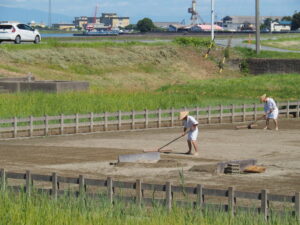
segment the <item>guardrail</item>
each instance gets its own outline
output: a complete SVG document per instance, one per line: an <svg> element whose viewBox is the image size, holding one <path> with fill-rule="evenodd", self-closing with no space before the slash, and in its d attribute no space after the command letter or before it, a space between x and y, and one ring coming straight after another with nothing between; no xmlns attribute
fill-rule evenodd
<svg viewBox="0 0 300 225"><path fill-rule="evenodd" d="M36 192L52 195L55 200L61 195L71 195L77 197L81 196L96 198L107 198L110 203L119 200L132 203L133 204L151 206L158 204L165 206L167 210L171 210L173 205L180 206L188 206L203 209L211 209L225 211L229 212L233 217L237 211L257 212L263 215L266 220L272 213L282 213L284 212L273 210L270 206L270 202L278 202L293 205L294 210L288 211L300 220L300 193L296 191L295 195L282 195L270 194L267 189L260 192L248 192L236 191L234 187L230 187L226 190L206 188L202 185L198 185L189 187L181 185L172 185L171 181L164 184L155 184L143 183L140 179L135 182L128 182L116 181L109 177L105 180L85 178L82 174L78 177L66 177L58 176L56 172L49 175L32 174L29 170L24 173L7 172L1 168L1 186L2 190L9 189L15 191L24 191L30 196L33 190L33 186L39 182L48 182L48 186L44 184L43 188L34 188ZM240 199L249 200L255 200L260 202L260 207L238 206L237 204ZM228 204L212 204L207 199L212 196L222 198L226 198ZM88 187L100 187L105 188L104 194L97 193L88 191ZM11 179L22 180L26 181L24 185L13 186L9 184ZM160 198L155 198L153 193L161 193ZM61 188L65 184L69 184L67 189ZM124 195L117 194L117 189L124 190L118 192ZM73 190L69 189L71 184L74 185ZM146 191L151 192L146 196ZM184 196L186 198L175 199ZM130 190L135 192L130 194Z"/></svg>
<svg viewBox="0 0 300 225"><path fill-rule="evenodd" d="M33 117L19 118L15 117L10 119L0 119L0 138L12 138L23 137L44 136L70 134L87 133L109 131L144 129L182 126L182 121L177 120L180 111L187 110L200 122L200 126L204 124L221 124L247 122L255 120L263 113L263 104L254 104L232 105L228 106L218 105L220 106L196 107L192 108L147 110L126 112L119 111L114 113L96 113L67 115L51 116L46 115L41 117ZM300 101L296 102L291 102L277 103L280 109L280 113L285 115L288 119L290 114L294 114L298 119L300 112Z"/></svg>

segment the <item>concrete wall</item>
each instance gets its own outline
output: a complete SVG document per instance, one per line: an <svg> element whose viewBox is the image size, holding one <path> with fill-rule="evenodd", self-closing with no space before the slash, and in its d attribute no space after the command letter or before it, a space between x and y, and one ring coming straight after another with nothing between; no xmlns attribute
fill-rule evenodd
<svg viewBox="0 0 300 225"><path fill-rule="evenodd" d="M90 87L88 82L82 82L62 81L34 81L30 82L16 81L1 81L0 79L0 86L2 86L10 92L12 93L16 92L31 91L56 92L55 93L67 91L81 91L86 90Z"/></svg>
<svg viewBox="0 0 300 225"><path fill-rule="evenodd" d="M247 62L249 73L254 74L277 73L299 73L300 75L300 59L248 59Z"/></svg>

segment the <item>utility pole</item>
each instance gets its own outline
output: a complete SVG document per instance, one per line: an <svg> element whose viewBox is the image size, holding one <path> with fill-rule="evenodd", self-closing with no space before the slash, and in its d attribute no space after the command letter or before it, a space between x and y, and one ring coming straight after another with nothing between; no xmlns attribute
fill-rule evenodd
<svg viewBox="0 0 300 225"><path fill-rule="evenodd" d="M52 23L51 19L53 18L51 18L52 14L52 5L51 0L49 0L49 7L48 10L49 10L48 14L49 12L48 17L48 25L50 29L52 25Z"/></svg>
<svg viewBox="0 0 300 225"><path fill-rule="evenodd" d="M214 39L214 28L215 12L215 0L211 0L211 41L215 40Z"/></svg>
<svg viewBox="0 0 300 225"><path fill-rule="evenodd" d="M260 0L256 0L256 54L260 54L260 49L261 48L260 41Z"/></svg>

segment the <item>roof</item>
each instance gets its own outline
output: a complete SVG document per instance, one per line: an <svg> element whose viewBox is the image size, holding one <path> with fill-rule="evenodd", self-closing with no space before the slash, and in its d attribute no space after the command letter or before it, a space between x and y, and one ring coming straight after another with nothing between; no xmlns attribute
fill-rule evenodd
<svg viewBox="0 0 300 225"><path fill-rule="evenodd" d="M254 24L255 22L255 16L227 16L223 18L224 19L222 20L227 19L231 18L232 19L232 23L242 24L247 23L249 23ZM262 16L261 15L260 20L263 21L268 18L271 18L273 20L277 20L275 19L281 20L282 18L282 16Z"/></svg>
<svg viewBox="0 0 300 225"><path fill-rule="evenodd" d="M157 27L165 28L170 26L171 25L181 26L183 25L177 22L153 22L153 24Z"/></svg>
<svg viewBox="0 0 300 225"><path fill-rule="evenodd" d="M211 25L209 24L199 24L201 25L196 25L193 27L197 27L204 31L205 31L209 30L210 32L211 28ZM214 29L217 30L223 30L223 28L217 25L214 25Z"/></svg>
<svg viewBox="0 0 300 225"><path fill-rule="evenodd" d="M280 21L279 24L282 25L291 25L292 23L292 21Z"/></svg>

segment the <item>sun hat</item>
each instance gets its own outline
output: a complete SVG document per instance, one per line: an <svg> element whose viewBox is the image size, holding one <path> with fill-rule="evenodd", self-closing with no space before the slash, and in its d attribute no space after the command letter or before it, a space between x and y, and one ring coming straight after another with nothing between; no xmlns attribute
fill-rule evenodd
<svg viewBox="0 0 300 225"><path fill-rule="evenodd" d="M189 112L187 111L182 111L184 112L180 112L179 120L183 120L187 115L188 117Z"/></svg>
<svg viewBox="0 0 300 225"><path fill-rule="evenodd" d="M263 102L267 96L266 94L262 94L264 95L260 96L260 101Z"/></svg>

